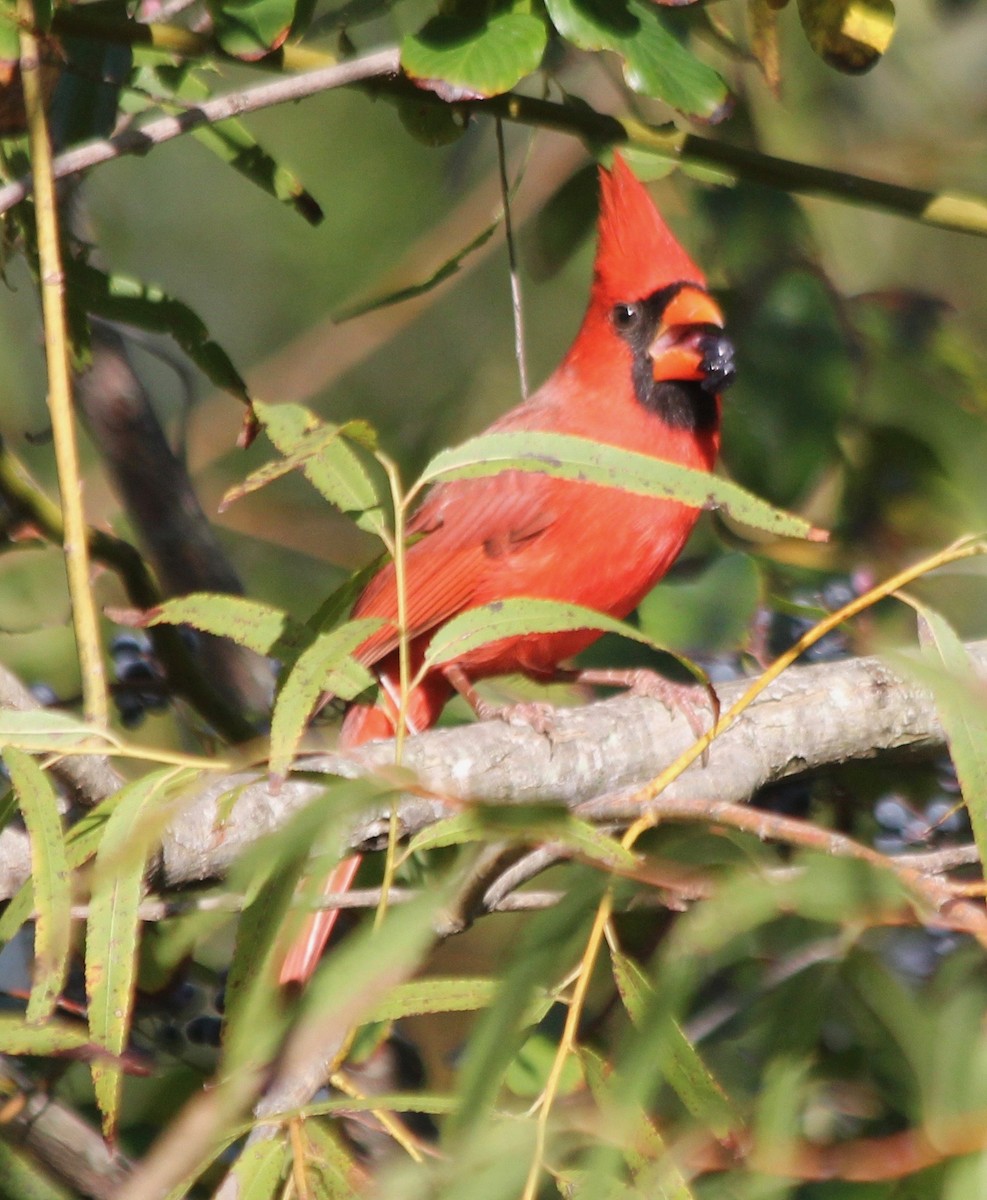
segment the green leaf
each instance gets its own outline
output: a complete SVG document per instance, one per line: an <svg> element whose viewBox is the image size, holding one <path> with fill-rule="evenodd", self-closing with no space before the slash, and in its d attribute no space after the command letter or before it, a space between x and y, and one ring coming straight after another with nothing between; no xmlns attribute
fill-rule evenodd
<svg viewBox="0 0 987 1200"><path fill-rule="evenodd" d="M241 122L231 120L212 126L201 126L193 130L193 136L197 141L261 190L291 208L312 226L318 226L324 219L324 212L315 198L304 186L294 172L285 167L260 145L249 130Z"/></svg>
<svg viewBox="0 0 987 1200"><path fill-rule="evenodd" d="M88 725L68 713L53 709L37 709L25 711L8 711L0 713L0 744L6 748L13 747L35 752L66 752L84 745L90 746L99 741L108 747L115 744L115 739L100 727Z"/></svg>
<svg viewBox="0 0 987 1200"><path fill-rule="evenodd" d="M857 74L869 71L886 51L894 34L895 10L892 0L799 0L798 7L801 20L809 42L815 52L830 65L846 73Z"/></svg>
<svg viewBox="0 0 987 1200"><path fill-rule="evenodd" d="M455 660L479 647L504 638L513 638L529 634L578 630L598 630L621 635L658 649L662 648L639 630L628 623L579 605L534 598L510 598L463 611L440 627L430 641L422 663L422 671Z"/></svg>
<svg viewBox="0 0 987 1200"><path fill-rule="evenodd" d="M148 331L170 335L192 361L215 386L229 392L246 403L251 402L247 386L227 354L210 336L206 325L190 307L156 288L124 276L106 273L79 259L69 258L66 265L70 303L81 304L88 313L108 320L129 324Z"/></svg>
<svg viewBox="0 0 987 1200"><path fill-rule="evenodd" d="M308 640L305 627L281 610L243 597L226 594L198 593L167 601L150 612L144 623L148 626L163 624L176 625L185 624L202 632L229 639L262 655L282 656L287 650L303 646Z"/></svg>
<svg viewBox="0 0 987 1200"><path fill-rule="evenodd" d="M459 1075L459 1107L449 1121L450 1135L458 1137L477 1130L490 1118L501 1081L532 1023L532 1003L537 991L548 988L557 978L560 964L577 960L584 946L588 928L606 882L598 872L584 871L571 874L568 891L558 906L537 914L526 924L509 951L509 959L504 966L495 999L477 1021L463 1057Z"/></svg>
<svg viewBox="0 0 987 1200"><path fill-rule="evenodd" d="M118 792L94 808L84 813L66 833L66 849L68 868L73 871L84 863L95 853L105 828L105 822L117 806ZM0 919L0 945L9 941L31 915L35 907L33 878L29 878L8 903Z"/></svg>
<svg viewBox="0 0 987 1200"><path fill-rule="evenodd" d="M974 837L982 862L987 863L987 711L982 684L957 633L941 614L910 596L909 601L918 612L922 631L922 659L917 662L910 656L894 655L894 665L932 691L968 812Z"/></svg>
<svg viewBox="0 0 987 1200"><path fill-rule="evenodd" d="M288 1171L291 1161L291 1146L286 1138L274 1138L246 1146L234 1165L231 1175L239 1184L237 1191L238 1200L269 1200L279 1193L281 1181Z"/></svg>
<svg viewBox="0 0 987 1200"><path fill-rule="evenodd" d="M532 431L514 431L483 434L455 448L441 452L427 466L419 482L429 483L439 479L483 477L509 470L527 471L612 487L639 494L672 499L694 507L720 509L741 524L782 537L796 537L814 541L827 541L828 535L812 527L806 520L775 508L729 480L650 456L570 435Z"/></svg>
<svg viewBox="0 0 987 1200"><path fill-rule="evenodd" d="M399 984L377 1003L367 1017L367 1022L381 1022L399 1020L406 1017L432 1013L474 1011L488 1006L497 992L497 980L482 977L466 978L431 978Z"/></svg>
<svg viewBox="0 0 987 1200"><path fill-rule="evenodd" d="M317 700L325 691L348 700L372 686L373 678L368 670L353 658L352 654L368 636L384 624L380 618L360 618L335 629L319 633L292 665L279 691L272 718L270 741L271 745L270 772L276 778L283 777L289 769L299 741Z"/></svg>
<svg viewBox="0 0 987 1200"><path fill-rule="evenodd" d="M429 276L422 281L404 286L393 291L348 305L334 312L331 317L335 324L340 324L373 311L412 299L430 291L460 270L464 259L487 242L500 226L502 218L498 217L468 243L442 264Z"/></svg>
<svg viewBox="0 0 987 1200"><path fill-rule="evenodd" d="M90 1046L87 1032L81 1024L55 1021L48 1021L43 1024L31 1024L14 1015L0 1013L0 1054L19 1056L49 1056L67 1054L86 1049Z"/></svg>
<svg viewBox="0 0 987 1200"><path fill-rule="evenodd" d="M103 1118L104 1137L115 1139L121 1098L122 1070L118 1060L128 1042L137 970L139 911L146 862L171 814L168 806L162 804L162 790L177 777L175 768L164 768L134 782L120 791L117 806L108 821L94 863L86 942L86 984L91 1042L105 1049L112 1058L94 1060L91 1067L96 1100Z"/></svg>
<svg viewBox="0 0 987 1200"><path fill-rule="evenodd" d="M560 34L579 48L591 51L612 51L622 59L625 79L635 91L662 100L683 113L714 123L728 114L730 97L726 85L717 73L692 55L668 28L665 16L644 0L545 0L549 16Z"/></svg>
<svg viewBox="0 0 987 1200"><path fill-rule="evenodd" d="M95 38L69 37L60 40L65 63L59 74L50 109L50 118L53 143L63 149L91 139L110 137L116 125L121 91L129 80L133 61L133 52L130 46Z"/></svg>
<svg viewBox="0 0 987 1200"><path fill-rule="evenodd" d="M510 90L523 78L538 68L547 43L547 31L544 21L524 10L528 5L516 0L507 11L488 12L487 6L474 5L458 12L439 15L429 20L418 33L404 38L401 50L401 64L406 73L434 88L440 96L450 100L493 96Z"/></svg>
<svg viewBox="0 0 987 1200"><path fill-rule="evenodd" d="M19 63L20 53L20 33L17 17L15 0L0 0L0 64L11 65Z"/></svg>
<svg viewBox="0 0 987 1200"><path fill-rule="evenodd" d="M666 1080L687 1109L718 1138L723 1138L742 1126L742 1120L726 1093L676 1021L668 1018L669 1041L666 1068ZM654 987L635 962L615 949L610 949L616 985L632 1022L637 1024L646 1019L653 997Z"/></svg>
<svg viewBox="0 0 987 1200"><path fill-rule="evenodd" d="M271 442L288 462L287 470L297 467L321 494L344 513L358 514L355 519L358 526L379 536L387 531L381 497L363 464L344 436L347 427L327 425L303 406L294 404L272 405L256 402L254 410ZM273 478L282 473L281 464L276 464ZM361 443L366 435L359 430Z"/></svg>
<svg viewBox="0 0 987 1200"><path fill-rule="evenodd" d="M409 843L410 853L496 838L517 840L526 843L557 842L584 858L615 870L632 870L638 863L637 857L618 842L587 822L558 807L523 805L492 806L472 805L470 810L437 822L414 836Z"/></svg>
<svg viewBox="0 0 987 1200"><path fill-rule="evenodd" d="M3 759L15 790L30 842L34 904L36 908L33 982L27 1009L27 1022L38 1023L47 1020L54 1011L67 979L71 946L71 879L55 788L31 757L7 745L3 752Z"/></svg>
<svg viewBox="0 0 987 1200"><path fill-rule="evenodd" d="M214 21L214 34L225 53L249 62L257 61L283 44L291 27L295 10L295 0L226 0L222 3L210 0L208 6Z"/></svg>

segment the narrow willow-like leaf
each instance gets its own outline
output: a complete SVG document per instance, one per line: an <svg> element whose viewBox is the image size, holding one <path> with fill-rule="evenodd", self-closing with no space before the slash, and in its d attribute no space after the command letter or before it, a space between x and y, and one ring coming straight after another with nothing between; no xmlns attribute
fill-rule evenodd
<svg viewBox="0 0 987 1200"><path fill-rule="evenodd" d="M15 791L30 841L34 902L36 911L34 948L35 955L32 987L27 1009L27 1020L32 1023L43 1022L51 1016L67 980L70 951L71 913L71 889L70 872L56 792L45 774L30 757L21 751L8 746L2 753Z"/></svg>
<svg viewBox="0 0 987 1200"><path fill-rule="evenodd" d="M602 877L588 871L571 876L569 890L558 906L535 915L525 926L511 949L503 970L495 999L478 1019L464 1053L459 1075L459 1108L450 1120L450 1132L454 1137L473 1133L488 1121L504 1075L532 1023L532 1008L536 993L552 984L560 965L576 960L585 944L588 927L597 906L604 883Z"/></svg>
<svg viewBox="0 0 987 1200"><path fill-rule="evenodd" d="M325 691L349 700L372 685L373 680L368 670L351 656L366 638L385 622L377 618L358 618L336 629L319 633L293 664L279 692L272 719L270 740L271 746L270 769L273 777L283 777L289 769L299 741L317 700Z"/></svg>
<svg viewBox="0 0 987 1200"><path fill-rule="evenodd" d="M380 1022L397 1020L410 1016L435 1013L474 1011L488 1006L496 994L498 984L494 979L479 977L465 978L428 978L398 985L379 1001L369 1012L367 1022Z"/></svg>
<svg viewBox="0 0 987 1200"><path fill-rule="evenodd" d="M245 382L224 350L212 339L204 322L189 306L158 289L120 275L112 275L76 258L70 258L66 265L70 283L69 294L83 304L87 312L111 321L118 321L150 331L169 335L214 385L249 403L250 396Z"/></svg>
<svg viewBox="0 0 987 1200"><path fill-rule="evenodd" d="M308 1178L313 1177L318 1189L314 1194L321 1200L357 1200L361 1193L356 1186L358 1175L349 1153L333 1128L317 1121L312 1121L305 1124L304 1133L310 1152L307 1162Z"/></svg>
<svg viewBox="0 0 987 1200"><path fill-rule="evenodd" d="M668 1027L669 1040L666 1064L666 1080L686 1108L718 1138L725 1137L741 1126L741 1118L724 1090L676 1021L669 1018ZM653 998L653 986L635 962L618 951L611 950L615 981L625 1007L635 1025L646 1019L649 1001Z"/></svg>
<svg viewBox="0 0 987 1200"><path fill-rule="evenodd" d="M460 613L445 624L433 635L423 661L423 670L455 660L477 648L504 638L512 638L538 633L584 630L597 630L621 635L657 649L662 649L634 626L583 606L544 599L521 597L492 602Z"/></svg>
<svg viewBox="0 0 987 1200"><path fill-rule="evenodd" d="M309 410L298 404L271 405L255 402L254 409L268 437L279 452L288 460L297 455L297 465L311 484L331 503L345 513L354 514L358 526L379 536L386 533L383 501L371 477L343 434L343 427L328 426ZM367 432L359 430L353 440L365 445Z"/></svg>
<svg viewBox="0 0 987 1200"><path fill-rule="evenodd" d="M633 853L589 823L581 820L562 809L532 811L530 806L485 807L479 806L438 822L416 835L409 844L409 851L416 852L489 839L492 834L499 838L511 838L530 843L549 841L556 842L573 853L609 868L631 870L638 862Z"/></svg>
<svg viewBox="0 0 987 1200"><path fill-rule="evenodd" d="M74 870L88 860L95 852L105 827L105 822L116 806L119 793L115 793L95 808L85 813L66 833L66 853L69 870ZM35 907L33 879L29 878L8 903L0 919L0 945L9 941L29 918Z"/></svg>
<svg viewBox="0 0 987 1200"><path fill-rule="evenodd" d="M502 223L499 217L443 263L429 276L425 279L367 299L354 302L335 311L332 315L333 323L340 324L385 307L394 305L427 293L449 278L458 273L465 258L487 243Z"/></svg>
<svg viewBox="0 0 987 1200"><path fill-rule="evenodd" d="M197 593L169 600L151 611L144 623L148 626L186 624L202 632L229 639L262 655L281 654L286 647L303 645L306 639L304 627L282 610L239 596L227 594Z"/></svg>
<svg viewBox="0 0 987 1200"><path fill-rule="evenodd" d="M90 1034L93 1043L106 1049L113 1058L119 1058L128 1042L137 968L139 912L146 861L168 816L160 793L177 774L174 768L165 768L135 781L119 793L117 806L108 820L95 860L87 926L86 951L86 985ZM109 1059L95 1059L91 1067L96 1100L103 1119L104 1136L111 1140L115 1137L120 1107L122 1072L119 1062Z"/></svg>
<svg viewBox="0 0 987 1200"><path fill-rule="evenodd" d="M290 1166L291 1152L287 1140L280 1137L247 1145L233 1167L232 1176L238 1181L237 1200L270 1200L280 1193L280 1185Z"/></svg>
<svg viewBox="0 0 987 1200"><path fill-rule="evenodd" d="M103 728L88 725L67 713L53 709L37 709L24 711L8 711L0 713L0 745L6 749L12 747L34 752L53 751L70 751L85 745L91 747L95 741L102 741L108 747L116 744L116 740Z"/></svg>
<svg viewBox="0 0 987 1200"><path fill-rule="evenodd" d="M917 611L924 634L921 663L902 655L894 656L894 665L931 690L945 733L982 862L987 864L987 703L984 698L982 685L975 672L963 643L949 622L934 609L909 597L909 601Z"/></svg>
<svg viewBox="0 0 987 1200"><path fill-rule="evenodd" d="M49 1020L42 1024L32 1024L13 1014L0 1014L0 1054L16 1056L33 1056L42 1057L73 1054L90 1048L88 1033L81 1024L55 1020Z"/></svg>
<svg viewBox="0 0 987 1200"><path fill-rule="evenodd" d="M324 213L314 196L307 190L296 175L277 160L259 144L247 127L234 119L215 126L204 126L193 130L193 136L205 147L260 189L292 209L311 225L318 226L324 218Z"/></svg>
<svg viewBox="0 0 987 1200"><path fill-rule="evenodd" d="M421 483L454 478L477 478L515 469L622 489L629 492L669 499L697 508L722 509L740 524L781 537L794 537L823 542L829 536L801 518L773 507L733 482L654 457L571 435L533 431L511 431L485 434L435 456L422 474Z"/></svg>

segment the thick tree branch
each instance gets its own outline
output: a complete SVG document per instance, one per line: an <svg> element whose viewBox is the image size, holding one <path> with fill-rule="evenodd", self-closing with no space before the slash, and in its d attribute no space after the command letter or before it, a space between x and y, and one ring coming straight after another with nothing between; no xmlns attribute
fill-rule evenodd
<svg viewBox="0 0 987 1200"><path fill-rule="evenodd" d="M596 821L627 822L642 814L631 798L634 788L657 774L693 742L686 719L668 713L660 703L644 698L620 697L578 709L560 710L552 738L496 721L433 732L406 742L403 764L420 781L416 794L402 796L397 807L400 831L409 835L460 810L464 802L480 799L493 804L554 801ZM838 764L905 751L933 751L944 746L944 736L931 695L875 658L860 658L787 670L711 747L706 764L694 763L653 805L656 812L669 805L703 801L741 803L769 782ZM391 765L394 747L387 742L369 745L347 756L324 754L302 760L307 776L291 778L274 792L260 771L246 771L207 780L201 792L166 833L156 882L165 888L222 876L247 846L284 825L293 813L325 793L317 774L353 775ZM0 898L11 895L27 872L24 840L5 830L0 835ZM386 836L389 811L383 806L353 823L350 845L374 845ZM968 646L975 668L987 678L987 641ZM747 684L737 681L719 689L724 706L739 698ZM222 802L236 791L236 800L228 812Z"/></svg>
<svg viewBox="0 0 987 1200"><path fill-rule="evenodd" d="M404 796L397 807L401 833L410 834L456 812L464 801L479 799L495 804L555 801L594 819L625 821L641 816L641 809L630 801L631 791L670 764L693 740L687 721L651 699L621 697L578 709L560 710L552 738L495 720L457 729L435 731L405 743L403 766L418 778L424 795ZM945 740L930 693L903 679L875 657L787 670L711 747L706 764L694 763L664 794L666 800L706 799L742 803L761 787L776 780L852 760L874 758L893 751L941 749ZM163 883L173 885L221 875L246 846L283 825L290 815L322 793L322 785L309 779L289 779L276 794L259 774L242 773L212 781L166 835L161 867ZM324 755L303 761L307 771L348 774L389 765L394 755L391 743L377 743L346 756ZM356 823L350 843L358 846L386 836L388 813L383 810ZM218 803L235 788L241 788L230 814L217 826ZM969 647L976 668L987 675L987 641ZM720 688L724 708L737 699L747 687L742 681Z"/></svg>

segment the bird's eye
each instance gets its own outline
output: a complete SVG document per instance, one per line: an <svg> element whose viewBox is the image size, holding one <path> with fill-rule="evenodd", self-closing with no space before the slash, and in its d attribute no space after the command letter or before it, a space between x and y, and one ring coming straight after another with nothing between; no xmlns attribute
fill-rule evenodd
<svg viewBox="0 0 987 1200"><path fill-rule="evenodd" d="M618 304L613 309L611 314L613 323L616 329L621 332L629 331L637 322L641 313L640 306L635 304Z"/></svg>

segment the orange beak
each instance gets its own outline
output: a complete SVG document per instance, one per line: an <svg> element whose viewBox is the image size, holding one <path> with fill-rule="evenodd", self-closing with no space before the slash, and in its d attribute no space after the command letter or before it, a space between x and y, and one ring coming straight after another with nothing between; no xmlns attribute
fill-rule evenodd
<svg viewBox="0 0 987 1200"><path fill-rule="evenodd" d="M668 304L663 314L661 326L648 351L652 362L653 377L657 381L701 381L713 392L728 384L733 376L732 347L726 337L717 333L725 325L722 312L711 296L700 288L688 286L679 291Z"/></svg>

